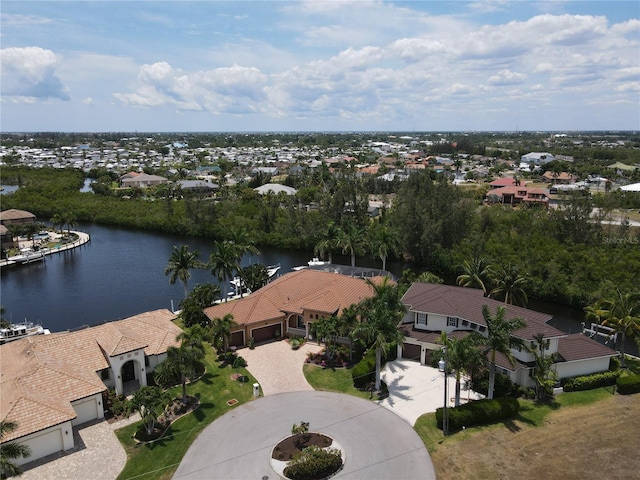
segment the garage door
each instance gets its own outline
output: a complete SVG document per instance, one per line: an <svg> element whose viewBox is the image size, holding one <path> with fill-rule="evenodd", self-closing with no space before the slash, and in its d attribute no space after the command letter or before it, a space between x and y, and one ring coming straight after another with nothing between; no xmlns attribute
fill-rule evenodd
<svg viewBox="0 0 640 480"><path fill-rule="evenodd" d="M245 345L244 336L244 332L242 331L236 331L238 332L233 332L231 335L229 346L235 346L237 347Z"/></svg>
<svg viewBox="0 0 640 480"><path fill-rule="evenodd" d="M29 446L31 450L31 457L28 459L24 459L24 461L28 461L31 459L37 459L64 450L62 427L56 427L56 428L31 438L24 443Z"/></svg>
<svg viewBox="0 0 640 480"><path fill-rule="evenodd" d="M281 324L280 323L268 326L260 328L254 329L251 333L256 343L258 343L274 339L276 338L276 332L281 332Z"/></svg>
<svg viewBox="0 0 640 480"><path fill-rule="evenodd" d="M402 354L403 358L420 361L421 355L421 345L410 344L404 343L403 345Z"/></svg>
<svg viewBox="0 0 640 480"><path fill-rule="evenodd" d="M78 425L98 418L97 404L95 396L81 401L77 403L73 403L72 405L78 417L72 421L72 425Z"/></svg>

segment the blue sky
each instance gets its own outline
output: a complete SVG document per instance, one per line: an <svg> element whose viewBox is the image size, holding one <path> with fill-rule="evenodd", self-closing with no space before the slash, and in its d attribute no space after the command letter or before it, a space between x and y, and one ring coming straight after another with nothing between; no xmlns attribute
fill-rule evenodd
<svg viewBox="0 0 640 480"><path fill-rule="evenodd" d="M535 2L525 1L287 1L83 1L2 1L0 7L1 75L1 131L345 131L554 130L640 130L640 3L636 1Z"/></svg>

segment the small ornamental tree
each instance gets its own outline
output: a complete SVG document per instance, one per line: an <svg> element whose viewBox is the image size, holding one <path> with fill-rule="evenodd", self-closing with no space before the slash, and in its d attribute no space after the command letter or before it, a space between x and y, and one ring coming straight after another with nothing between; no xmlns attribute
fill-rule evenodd
<svg viewBox="0 0 640 480"><path fill-rule="evenodd" d="M297 447L301 449L307 444L309 437L309 422L301 422L299 425L295 424L292 426L291 433L296 436L295 442Z"/></svg>
<svg viewBox="0 0 640 480"><path fill-rule="evenodd" d="M140 413L144 426L146 432L149 436L153 433L157 419L165 409L169 402L169 397L160 387L154 386L146 386L139 389L134 395L129 404L130 409L138 411Z"/></svg>

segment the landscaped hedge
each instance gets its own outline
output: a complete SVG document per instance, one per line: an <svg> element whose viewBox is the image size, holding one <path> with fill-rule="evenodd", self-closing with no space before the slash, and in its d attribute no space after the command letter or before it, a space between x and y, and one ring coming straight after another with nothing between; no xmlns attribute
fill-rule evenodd
<svg viewBox="0 0 640 480"><path fill-rule="evenodd" d="M286 477L290 479L297 480L316 479L327 478L339 470L342 466L342 459L340 450L334 448L324 449L317 446L310 446L295 455L293 460L289 462L283 472Z"/></svg>
<svg viewBox="0 0 640 480"><path fill-rule="evenodd" d="M448 409L449 427L449 431L454 431L462 429L464 427L487 424L506 419L516 416L519 410L520 405L517 399L512 397L502 397L490 400L486 399L475 401L456 407ZM442 429L443 413L443 407L436 409L436 419L438 428Z"/></svg>
<svg viewBox="0 0 640 480"><path fill-rule="evenodd" d="M632 374L625 376L620 376L617 380L617 390L619 394L631 394L640 392L640 375L636 374Z"/></svg>
<svg viewBox="0 0 640 480"><path fill-rule="evenodd" d="M360 361L352 368L351 372L355 388L362 389L375 380L375 372L376 358L374 349L369 349Z"/></svg>
<svg viewBox="0 0 640 480"><path fill-rule="evenodd" d="M619 371L609 371L605 372L590 375L571 378L564 380L563 391L567 392L580 391L615 385L620 373Z"/></svg>

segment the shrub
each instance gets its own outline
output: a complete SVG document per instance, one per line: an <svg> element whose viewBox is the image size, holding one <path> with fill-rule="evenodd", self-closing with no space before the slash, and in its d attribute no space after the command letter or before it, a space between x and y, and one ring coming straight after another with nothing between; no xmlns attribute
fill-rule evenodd
<svg viewBox="0 0 640 480"><path fill-rule="evenodd" d="M589 390L597 388L615 385L620 373L619 371L610 371L584 376L575 377L564 380L563 391L568 392Z"/></svg>
<svg viewBox="0 0 640 480"><path fill-rule="evenodd" d="M239 356L237 356L234 360L232 366L235 369L239 368L243 368L247 366L247 362L246 361L243 357Z"/></svg>
<svg viewBox="0 0 640 480"><path fill-rule="evenodd" d="M619 357L612 357L610 358L609 371L616 371L620 369L621 362Z"/></svg>
<svg viewBox="0 0 640 480"><path fill-rule="evenodd" d="M363 389L375 379L375 350L372 349L367 351L363 358L354 366L351 372L355 388Z"/></svg>
<svg viewBox="0 0 640 480"><path fill-rule="evenodd" d="M311 478L317 479L327 477L336 472L342 467L342 460L341 453L338 449L330 448L326 450L316 446L311 446L295 454L293 458L287 465L284 471L284 475L288 478L294 480L299 480Z"/></svg>
<svg viewBox="0 0 640 480"><path fill-rule="evenodd" d="M510 396L516 394L518 390L509 377L496 371L494 387L494 398ZM487 369L483 369L480 373L472 377L472 388L473 390L486 396L488 394L489 374Z"/></svg>
<svg viewBox="0 0 640 480"><path fill-rule="evenodd" d="M636 374L630 374L632 375L620 376L617 380L616 384L617 386L617 390L619 394L631 394L640 392L640 375Z"/></svg>
<svg viewBox="0 0 640 480"><path fill-rule="evenodd" d="M516 416L519 410L520 405L517 399L510 397L503 397L490 400L486 399L475 401L456 407L448 409L449 427L450 431L460 430L464 427L487 424L497 421L511 418ZM442 429L443 413L443 407L436 409L436 419L438 428Z"/></svg>

